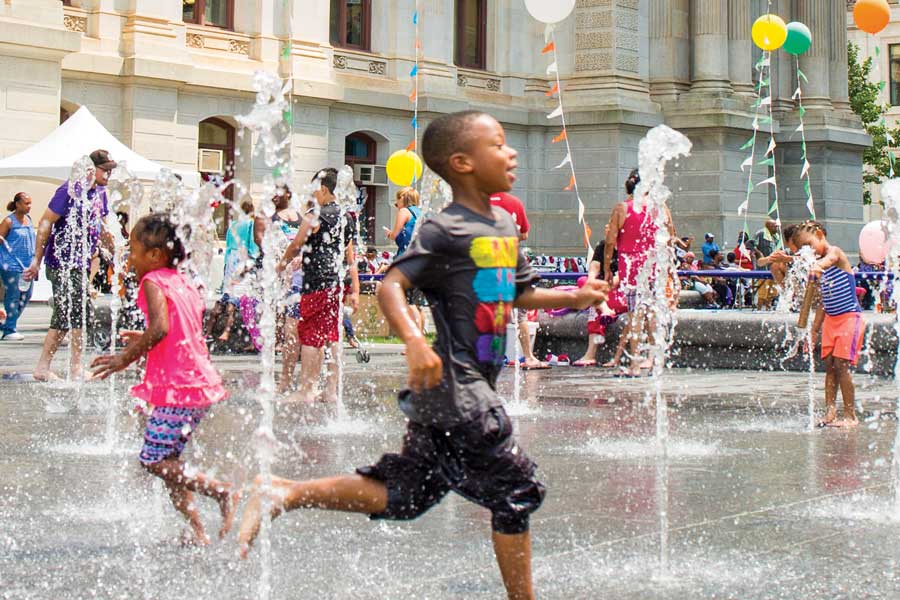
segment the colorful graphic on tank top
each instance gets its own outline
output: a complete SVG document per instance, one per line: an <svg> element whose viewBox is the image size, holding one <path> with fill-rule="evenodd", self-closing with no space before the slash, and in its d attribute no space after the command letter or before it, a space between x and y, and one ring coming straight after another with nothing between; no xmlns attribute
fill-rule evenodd
<svg viewBox="0 0 900 600"><path fill-rule="evenodd" d="M480 303L476 309L475 323L479 336L476 347L478 361L484 363L503 364L506 336L506 329L515 297L516 268L518 257L518 239L513 237L479 237L473 239L470 248L470 257L479 269L473 280L473 290Z"/></svg>

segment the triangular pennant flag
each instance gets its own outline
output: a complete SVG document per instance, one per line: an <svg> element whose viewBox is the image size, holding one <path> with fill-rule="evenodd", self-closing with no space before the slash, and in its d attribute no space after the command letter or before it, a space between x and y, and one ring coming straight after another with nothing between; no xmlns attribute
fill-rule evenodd
<svg viewBox="0 0 900 600"><path fill-rule="evenodd" d="M886 86L886 82L884 81L880 81L878 84L878 88L880 92L883 92L885 90Z"/></svg>
<svg viewBox="0 0 900 600"><path fill-rule="evenodd" d="M413 24L418 24L418 15L419 15L418 11L414 11L413 16Z"/></svg>
<svg viewBox="0 0 900 600"><path fill-rule="evenodd" d="M771 95L767 97L763 98L759 101L759 106L767 106L771 105L772 101Z"/></svg>
<svg viewBox="0 0 900 600"><path fill-rule="evenodd" d="M411 143L407 146L406 150L410 152L414 152L418 143L414 140L410 142Z"/></svg>
<svg viewBox="0 0 900 600"><path fill-rule="evenodd" d="M775 162L774 157L771 157L764 160L758 162L757 165L762 166L774 166Z"/></svg>
<svg viewBox="0 0 900 600"><path fill-rule="evenodd" d="M572 160L571 158L571 154L567 154L563 161L558 165L554 169L559 169L568 164L571 164Z"/></svg>
<svg viewBox="0 0 900 600"><path fill-rule="evenodd" d="M802 97L802 91L800 87L797 87L792 97L792 99L796 100Z"/></svg>
<svg viewBox="0 0 900 600"><path fill-rule="evenodd" d="M415 49L417 50L421 50L422 48L421 41L418 39L416 39L415 44Z"/></svg>
<svg viewBox="0 0 900 600"><path fill-rule="evenodd" d="M409 99L411 102L415 102L417 99L417 93L418 93L416 89L414 89L411 94L410 93Z"/></svg>
<svg viewBox="0 0 900 600"><path fill-rule="evenodd" d="M799 69L797 71L798 77L798 81L802 79L804 82L808 83L808 79L804 73Z"/></svg>
<svg viewBox="0 0 900 600"><path fill-rule="evenodd" d="M552 143L558 143L567 140L567 133L566 129L563 129L561 133L557 136L552 139Z"/></svg>
<svg viewBox="0 0 900 600"><path fill-rule="evenodd" d="M772 139L770 139L769 145L765 154L767 156L773 154L776 147L776 143L773 137Z"/></svg>
<svg viewBox="0 0 900 600"><path fill-rule="evenodd" d="M748 196L753 192L754 186L753 182L751 177L748 181L748 185L747 192Z"/></svg>
<svg viewBox="0 0 900 600"><path fill-rule="evenodd" d="M772 124L773 121L772 117L767 116L763 116L760 120L760 123L765 124Z"/></svg>
<svg viewBox="0 0 900 600"><path fill-rule="evenodd" d="M578 204L579 212L578 210L579 217L579 221L580 223L584 223L584 219L585 211L586 211L585 206L583 202L579 196L578 200ZM573 179L574 181L574 177L573 175Z"/></svg>
<svg viewBox="0 0 900 600"><path fill-rule="evenodd" d="M804 133L804 124L802 123L795 129L795 133Z"/></svg>
<svg viewBox="0 0 900 600"><path fill-rule="evenodd" d="M894 139L892 135L888 132L886 132L885 136L887 144L891 145L894 143Z"/></svg>
<svg viewBox="0 0 900 600"><path fill-rule="evenodd" d="M811 166L808 160L804 160L804 164L801 173L801 179L807 177L808 174Z"/></svg>
<svg viewBox="0 0 900 600"><path fill-rule="evenodd" d="M554 111L547 115L547 119L552 119L560 116L563 114L563 110L562 106L558 106Z"/></svg>
<svg viewBox="0 0 900 600"><path fill-rule="evenodd" d="M812 196L810 195L808 199L807 205L806 205L809 212L813 219L817 218L816 217L814 201Z"/></svg>
<svg viewBox="0 0 900 600"><path fill-rule="evenodd" d="M588 224L584 223L585 246L588 248L591 248L591 242L592 230Z"/></svg>
<svg viewBox="0 0 900 600"><path fill-rule="evenodd" d="M555 93L556 95L560 90L559 84L555 83L549 91L544 94L548 97L552 97Z"/></svg>
<svg viewBox="0 0 900 600"><path fill-rule="evenodd" d="M801 119L804 117L807 111L806 107L800 106L798 108L798 113Z"/></svg>
<svg viewBox="0 0 900 600"><path fill-rule="evenodd" d="M755 136L753 136L746 142L741 146L740 150L745 150L754 146L755 142Z"/></svg>
<svg viewBox="0 0 900 600"><path fill-rule="evenodd" d="M811 185L809 179L807 178L804 182L804 190L808 196L812 195L811 194Z"/></svg>
<svg viewBox="0 0 900 600"><path fill-rule="evenodd" d="M545 74L550 75L556 73L558 73L558 65L556 61L553 61L548 67Z"/></svg>
<svg viewBox="0 0 900 600"><path fill-rule="evenodd" d="M419 128L418 127L417 118L417 116L414 116L411 122L412 127L415 129Z"/></svg>
<svg viewBox="0 0 900 600"><path fill-rule="evenodd" d="M556 50L555 43L554 41L550 41L542 50L542 54L546 54L552 52Z"/></svg>
<svg viewBox="0 0 900 600"><path fill-rule="evenodd" d="M773 202L771 206L769 208L767 214L771 216L777 212L777 202Z"/></svg>
<svg viewBox="0 0 900 600"><path fill-rule="evenodd" d="M410 76L411 78L416 76L418 73L418 65L414 65L410 72Z"/></svg>
<svg viewBox="0 0 900 600"><path fill-rule="evenodd" d="M766 54L762 54L757 62L755 67L758 69L769 66L771 64L770 59Z"/></svg>
<svg viewBox="0 0 900 600"><path fill-rule="evenodd" d="M752 128L756 131L758 131L760 127L760 122L759 117L755 117L753 122L752 124Z"/></svg>
<svg viewBox="0 0 900 600"><path fill-rule="evenodd" d="M756 184L757 187L765 185L777 185L776 179L777 178L773 176Z"/></svg>
<svg viewBox="0 0 900 600"><path fill-rule="evenodd" d="M576 186L576 182L574 174L570 176L570 179L569 184L563 189L566 191L572 191L575 187Z"/></svg>
<svg viewBox="0 0 900 600"><path fill-rule="evenodd" d="M738 216L741 216L748 210L749 206L749 201L745 200L738 208L738 213L737 211Z"/></svg>
<svg viewBox="0 0 900 600"><path fill-rule="evenodd" d="M752 167L753 163L753 158L751 157L747 157L741 165L741 169L742 173L744 171L746 167Z"/></svg>

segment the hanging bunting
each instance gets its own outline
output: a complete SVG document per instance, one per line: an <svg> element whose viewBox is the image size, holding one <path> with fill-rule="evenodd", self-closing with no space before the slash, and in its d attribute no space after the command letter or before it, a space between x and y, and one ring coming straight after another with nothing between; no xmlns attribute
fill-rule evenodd
<svg viewBox="0 0 900 600"><path fill-rule="evenodd" d="M418 122L419 102L419 73L420 59L422 52L422 46L419 28L419 0L416 0L412 20L414 28L414 64L410 72L413 87L409 96L409 100L413 105L413 117L411 121L413 132L413 138L407 147L407 151L415 152L417 146L418 132L419 126ZM418 179L414 173L412 185L417 187Z"/></svg>
<svg viewBox="0 0 900 600"><path fill-rule="evenodd" d="M803 182L803 188L807 199L806 206L809 214L812 219L816 219L815 204L809 179L810 165L808 158L808 152L805 129L804 117L806 113L806 109L803 105L803 95L802 86L803 82L808 82L807 78L800 69L799 55L795 55L795 60L797 83L797 87L793 98L797 104L800 123L794 132L800 134L801 138L801 158L803 165L800 178Z"/></svg>
<svg viewBox="0 0 900 600"><path fill-rule="evenodd" d="M753 105L755 113L752 125L753 132L750 138L741 146L740 151L749 150L750 154L741 165L742 172L749 166L749 170L745 198L738 208L737 214L744 217L743 229L746 233L748 228L747 224L750 201L751 196L754 190L753 177L754 166L756 161L756 145L760 123L760 108L763 102L763 90L768 87L768 81L765 75L770 62L768 54L764 53L755 65L759 82L756 87L757 97Z"/></svg>
<svg viewBox="0 0 900 600"><path fill-rule="evenodd" d="M586 209L579 192L573 155L567 132L566 120L563 105L563 96L559 74L559 64L555 40L555 25L549 24L545 29L545 45L541 54L552 54L552 60L547 69L547 76L553 76L553 84L550 91L546 94L548 98L555 95L558 101L558 106L547 117L548 119L561 118L562 132L551 140L554 144L564 142L566 146L566 158L555 168L560 169L568 165L571 171L569 183L564 189L568 191L574 191L578 206L578 220L583 227L585 247L591 252L591 236L592 232L585 219Z"/></svg>

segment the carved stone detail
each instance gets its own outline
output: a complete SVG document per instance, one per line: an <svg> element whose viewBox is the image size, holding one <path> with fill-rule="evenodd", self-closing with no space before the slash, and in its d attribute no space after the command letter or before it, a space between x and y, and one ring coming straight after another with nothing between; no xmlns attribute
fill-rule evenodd
<svg viewBox="0 0 900 600"><path fill-rule="evenodd" d="M198 34L188 33L186 36L186 46L192 48L202 49L204 46L204 41L202 36Z"/></svg>
<svg viewBox="0 0 900 600"><path fill-rule="evenodd" d="M457 82L458 86L461 87L467 87L468 85L468 78L464 75L458 75Z"/></svg>
<svg viewBox="0 0 900 600"><path fill-rule="evenodd" d="M236 40L229 40L229 52L233 53L238 54L249 56L250 53L249 42L242 41Z"/></svg>
<svg viewBox="0 0 900 600"><path fill-rule="evenodd" d="M500 79L492 79L494 78L486 80L486 89L493 92L499 92L501 87L501 83Z"/></svg>
<svg viewBox="0 0 900 600"><path fill-rule="evenodd" d="M348 62L345 56L338 55L334 55L333 61L333 65L335 69L341 69L343 70L348 68Z"/></svg>
<svg viewBox="0 0 900 600"><path fill-rule="evenodd" d="M386 72L386 64L382 62L374 61L370 61L368 64L369 73L383 76Z"/></svg>
<svg viewBox="0 0 900 600"><path fill-rule="evenodd" d="M66 29L73 32L86 33L87 31L87 18L85 17L69 15L64 15L64 25Z"/></svg>

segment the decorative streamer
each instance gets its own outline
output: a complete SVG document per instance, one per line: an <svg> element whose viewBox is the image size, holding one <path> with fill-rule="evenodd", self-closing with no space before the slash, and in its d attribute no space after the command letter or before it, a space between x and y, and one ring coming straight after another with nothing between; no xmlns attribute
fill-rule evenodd
<svg viewBox="0 0 900 600"><path fill-rule="evenodd" d="M879 93L883 93L886 88L886 82L883 78L881 69L880 56L880 45L876 44L875 47L876 60L874 62L877 72ZM892 147L895 141L891 135L886 119L885 112L885 104L881 103L881 117L878 124L885 130L886 144ZM889 172L889 179L893 179L895 175L895 157L893 151L888 150Z"/></svg>
<svg viewBox="0 0 900 600"><path fill-rule="evenodd" d="M803 165L800 178L803 183L804 188L807 198L807 208L812 219L816 219L814 200L812 192L809 172L811 167L808 156L808 152L805 131L804 117L807 112L803 104L802 82L808 82L806 75L801 71L799 61L799 55L795 55L795 59L797 78L797 88L794 94L793 99L797 102L800 124L796 131L801 134L801 144Z"/></svg>
<svg viewBox="0 0 900 600"><path fill-rule="evenodd" d="M757 163L771 168L772 176L757 185L771 184L774 197L773 201L766 214L775 221L781 230L781 224L777 176L777 168L775 158L776 143L774 136L774 124L772 100L771 71L771 52L766 52L764 56L768 69L768 83L769 97L760 101L760 106L765 106L767 110L762 122L769 125L769 144L763 161ZM783 237L779 235L775 249L782 249L784 245Z"/></svg>
<svg viewBox="0 0 900 600"><path fill-rule="evenodd" d="M554 24L548 24L545 30L545 46L542 50L542 54L552 54L552 61L546 71L548 76L554 76L554 81L546 94L547 98L556 96L559 105L546 117L550 119L561 118L562 131L551 140L554 144L564 142L566 149L566 157L554 169L561 169L566 166L570 167L571 173L568 184L563 190L568 191L574 191L578 204L578 218L583 227L584 243L589 252L591 248L591 237L592 231L585 219L586 208L580 196L576 175L576 171L571 146L568 138L566 122L563 104L563 95L558 66L559 62L555 42L555 28Z"/></svg>
<svg viewBox="0 0 900 600"><path fill-rule="evenodd" d="M756 147L760 123L760 108L763 104L762 92L764 88L768 88L770 83L765 76L766 69L770 64L770 59L765 52L755 66L758 78L757 91L757 97L754 107L753 133L750 139L741 146L741 150L750 150L750 155L741 165L742 172L749 166L748 180L745 200L738 208L738 216L744 216L743 231L748 232L748 218L750 199L754 189L753 178L754 167L756 159Z"/></svg>
<svg viewBox="0 0 900 600"><path fill-rule="evenodd" d="M416 0L413 15L413 22L415 34L414 51L414 65L410 73L413 84L413 88L409 98L413 106L413 118L411 122L413 129L413 139L407 147L408 151L415 152L417 148L418 132L419 127L418 122L419 100L419 66L422 47L420 36L419 21L419 0ZM416 187L418 183L418 178L414 169L414 176L412 185Z"/></svg>

